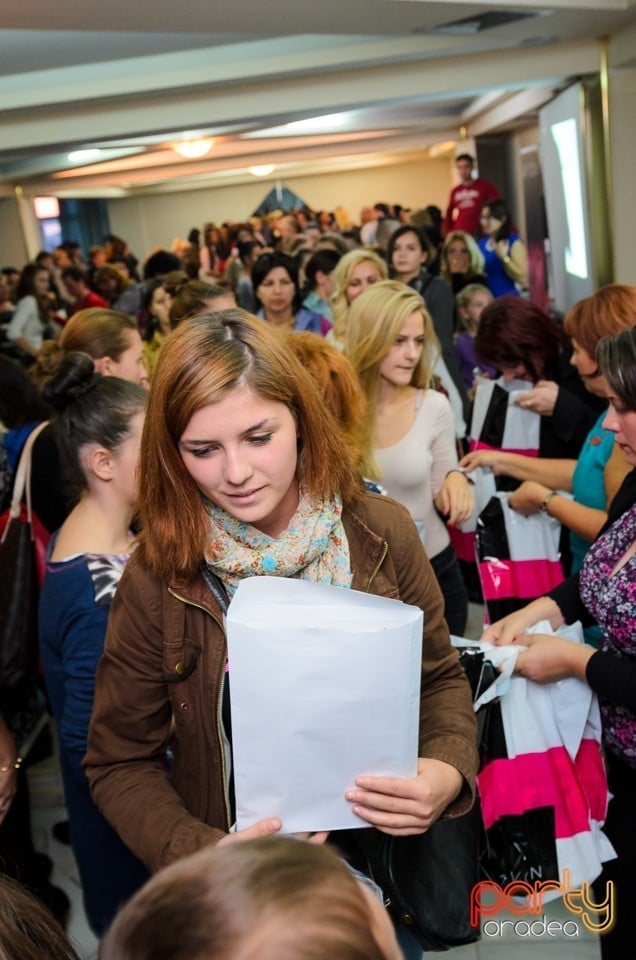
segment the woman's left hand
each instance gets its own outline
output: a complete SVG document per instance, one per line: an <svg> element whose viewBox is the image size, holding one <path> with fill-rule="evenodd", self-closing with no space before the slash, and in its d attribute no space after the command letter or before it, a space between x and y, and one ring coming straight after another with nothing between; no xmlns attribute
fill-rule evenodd
<svg viewBox="0 0 636 960"><path fill-rule="evenodd" d="M544 416L549 416L553 414L557 400L559 391L559 387L556 382L539 380L532 390L520 392L515 399L515 403L521 407L532 411Z"/></svg>
<svg viewBox="0 0 636 960"><path fill-rule="evenodd" d="M382 832L395 836L408 836L425 832L459 794L463 784L462 774L453 766L440 760L429 758L418 758L418 773L413 779L382 777L360 777L356 779L356 788L345 793L346 799L353 803L353 812Z"/></svg>
<svg viewBox="0 0 636 960"><path fill-rule="evenodd" d="M474 498L471 484L460 471L455 470L447 474L440 490L435 499L434 504L437 510L447 519L447 523L451 526L465 521L470 517L473 510Z"/></svg>
<svg viewBox="0 0 636 960"><path fill-rule="evenodd" d="M526 678L539 683L550 683L569 677L576 677L581 680L586 681L585 673L588 661L595 652L594 648L583 644L579 644L560 637L538 633L525 635L520 641L527 649L520 652L517 658L514 672Z"/></svg>
<svg viewBox="0 0 636 960"><path fill-rule="evenodd" d="M525 516L530 516L538 513L545 498L551 491L549 488L535 481L524 481L517 489L508 496L509 505L516 511Z"/></svg>
<svg viewBox="0 0 636 960"><path fill-rule="evenodd" d="M505 238L495 242L495 250L498 256L502 260L504 260L510 256L510 250L511 246L509 240Z"/></svg>

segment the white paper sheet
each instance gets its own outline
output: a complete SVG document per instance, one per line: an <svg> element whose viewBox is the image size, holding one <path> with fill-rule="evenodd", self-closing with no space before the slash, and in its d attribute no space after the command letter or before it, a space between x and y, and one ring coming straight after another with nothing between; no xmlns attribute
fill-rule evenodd
<svg viewBox="0 0 636 960"><path fill-rule="evenodd" d="M227 625L237 827L241 829L265 817L280 816L284 832L327 830L369 826L353 813L343 794L361 774L414 777L417 763L423 613L419 608L369 594L303 581L259 576L241 582L227 612Z"/></svg>

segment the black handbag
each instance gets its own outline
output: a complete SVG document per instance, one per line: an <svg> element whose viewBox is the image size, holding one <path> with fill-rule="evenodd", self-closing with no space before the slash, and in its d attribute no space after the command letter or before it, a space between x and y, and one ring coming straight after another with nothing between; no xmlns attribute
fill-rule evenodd
<svg viewBox="0 0 636 960"><path fill-rule="evenodd" d="M354 841L366 862L363 867L383 890L386 905L396 920L404 924L425 950L442 951L480 940L480 928L470 926L470 904L473 887L480 881L480 849L483 826L480 807L477 799L471 810L459 817L436 821L425 833L407 837L393 837L374 829L353 831ZM493 665L485 660L483 652L466 647L460 651L460 660L469 681L474 702L496 677ZM484 736L490 704L478 710L477 717L479 747Z"/></svg>
<svg viewBox="0 0 636 960"><path fill-rule="evenodd" d="M1 537L0 542L0 689L13 689L28 679L34 677L37 669L38 649L37 621L38 617L39 577L38 563L42 564L48 533L32 514L30 499L30 475L31 449L36 438L47 423L43 423L30 434L24 446L17 469L11 506L0 518ZM26 491L26 507L23 501Z"/></svg>
<svg viewBox="0 0 636 960"><path fill-rule="evenodd" d="M471 810L459 817L435 822L425 833L407 837L393 837L374 829L356 831L356 841L366 861L367 872L382 889L387 907L395 919L404 924L425 950L441 951L477 941L480 937L480 929L470 926L470 899L472 888L479 882L479 838L481 815L476 803Z"/></svg>

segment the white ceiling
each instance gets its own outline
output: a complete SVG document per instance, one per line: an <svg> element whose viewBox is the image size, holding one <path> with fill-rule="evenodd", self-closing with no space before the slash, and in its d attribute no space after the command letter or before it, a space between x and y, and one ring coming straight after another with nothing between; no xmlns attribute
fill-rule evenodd
<svg viewBox="0 0 636 960"><path fill-rule="evenodd" d="M92 196L125 195L250 180L249 165L276 164L274 176L383 164L456 140L462 127L471 136L520 124L572 77L599 69L599 37L616 34L635 19L636 0L517 0L514 4L468 0L250 0L154 0L153 5L117 0L102 4L44 0L4 1L0 14L0 193L9 193L19 184L26 193ZM488 13L535 13L530 19L469 33L437 32L442 24ZM175 140L196 136L213 136L215 146L204 158L188 162L170 148ZM69 162L68 151L100 147L99 163ZM287 128L286 124L318 118L318 123Z"/></svg>

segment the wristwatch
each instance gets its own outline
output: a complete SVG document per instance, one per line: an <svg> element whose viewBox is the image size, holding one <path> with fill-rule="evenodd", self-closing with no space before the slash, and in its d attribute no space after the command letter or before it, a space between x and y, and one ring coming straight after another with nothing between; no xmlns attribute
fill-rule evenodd
<svg viewBox="0 0 636 960"><path fill-rule="evenodd" d="M541 512L549 515L548 507L553 498L558 495L556 491L550 491L544 498L540 506L540 510Z"/></svg>

